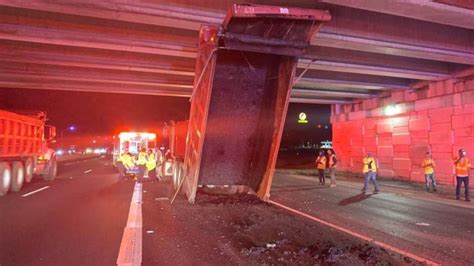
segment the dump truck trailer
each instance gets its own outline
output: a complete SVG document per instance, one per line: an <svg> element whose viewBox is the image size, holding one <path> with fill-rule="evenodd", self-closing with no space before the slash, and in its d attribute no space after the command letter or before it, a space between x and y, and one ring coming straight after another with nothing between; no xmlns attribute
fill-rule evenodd
<svg viewBox="0 0 474 266"><path fill-rule="evenodd" d="M165 153L161 157L162 159L159 171L161 176L166 177L171 177L172 179L174 188L177 189L183 177L183 167L186 145L186 138L188 123L187 119L186 121L172 121L163 128L163 137L167 139L169 152L169 159L166 159Z"/></svg>
<svg viewBox="0 0 474 266"><path fill-rule="evenodd" d="M292 87L295 80L296 65L298 57L303 56L311 41L324 22L329 21L331 17L327 11L285 7L234 4L230 9L222 25L202 25L199 35L194 85L191 101L190 119L188 126L182 187L189 201L194 202L199 187L218 188L226 188L232 191L237 191L241 188L251 190L264 200L268 199L284 123Z"/></svg>
<svg viewBox="0 0 474 266"><path fill-rule="evenodd" d="M3 110L0 110L0 197L6 194L10 191L16 192L20 190L25 182L30 183L34 175L42 175L45 180L51 181L56 177L57 171L57 164L56 155L53 149L48 148L48 144L52 142L56 134L56 128L46 125L46 112L15 113Z"/></svg>

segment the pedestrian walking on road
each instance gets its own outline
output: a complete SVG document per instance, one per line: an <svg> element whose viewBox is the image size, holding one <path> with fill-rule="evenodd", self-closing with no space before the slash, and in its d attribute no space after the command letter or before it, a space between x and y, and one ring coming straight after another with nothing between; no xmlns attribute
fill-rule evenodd
<svg viewBox="0 0 474 266"><path fill-rule="evenodd" d="M434 172L434 168L436 167L435 161L433 160L430 152L426 152L426 156L424 160L422 162L422 166L424 170L425 177L426 191L430 191L430 183L431 183L433 191L437 191L436 185L436 181Z"/></svg>
<svg viewBox="0 0 474 266"><path fill-rule="evenodd" d="M456 199L459 200L460 198L460 192L462 184L463 183L464 183L465 193L465 199L466 201L470 201L469 192L469 172L471 167L471 163L470 161L466 156L466 151L462 149L458 151L459 155L454 161L456 177L457 184L456 185Z"/></svg>
<svg viewBox="0 0 474 266"><path fill-rule="evenodd" d="M331 182L330 187L335 187L336 185L335 169L337 164L337 159L335 154L333 150L329 149L327 150L328 164L328 165Z"/></svg>
<svg viewBox="0 0 474 266"><path fill-rule="evenodd" d="M143 180L144 175L146 170L147 156L146 149L144 148L139 152L138 156L138 160L136 162L138 169L138 181L140 184Z"/></svg>
<svg viewBox="0 0 474 266"><path fill-rule="evenodd" d="M375 159L373 158L371 153L369 151L366 156L366 157L363 158L363 166L364 182L364 186L362 190L362 193L366 193L369 182L372 182L374 185L374 194L376 194L380 192L378 184L376 179L377 171L377 167Z"/></svg>
<svg viewBox="0 0 474 266"><path fill-rule="evenodd" d="M327 159L324 153L325 152L321 150L319 153L319 155L316 160L316 167L318 172L319 178L319 183L320 185L324 185L325 183L325 172Z"/></svg>

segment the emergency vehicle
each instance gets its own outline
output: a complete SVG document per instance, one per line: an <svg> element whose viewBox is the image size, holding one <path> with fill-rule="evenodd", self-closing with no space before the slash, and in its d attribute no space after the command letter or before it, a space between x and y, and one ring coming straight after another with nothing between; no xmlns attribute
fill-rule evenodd
<svg viewBox="0 0 474 266"><path fill-rule="evenodd" d="M128 152L136 159L138 158L138 154L142 148L147 150L152 149L156 156L156 134L147 132L121 132L118 136L118 142L114 144L113 161L114 165L116 165L117 158L119 158L124 152ZM132 169L127 169L127 173L131 174L135 174L139 171L136 166Z"/></svg>

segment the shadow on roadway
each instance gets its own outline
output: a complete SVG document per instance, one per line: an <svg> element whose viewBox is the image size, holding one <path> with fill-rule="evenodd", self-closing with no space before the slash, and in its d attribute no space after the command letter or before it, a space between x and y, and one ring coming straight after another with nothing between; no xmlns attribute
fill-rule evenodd
<svg viewBox="0 0 474 266"><path fill-rule="evenodd" d="M338 205L342 206L346 206L355 203L360 202L367 199L371 197L371 194L367 194L361 193L360 194L344 199L339 202Z"/></svg>

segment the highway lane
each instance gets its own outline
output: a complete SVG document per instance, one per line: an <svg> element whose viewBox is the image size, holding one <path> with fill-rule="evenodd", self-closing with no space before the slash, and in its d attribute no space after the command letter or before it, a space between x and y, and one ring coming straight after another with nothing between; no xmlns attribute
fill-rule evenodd
<svg viewBox="0 0 474 266"><path fill-rule="evenodd" d="M82 161L61 163L58 170L58 177L52 182L48 182L38 179L27 185L18 193L12 193L0 198L0 265L4 266L9 265L115 265L124 227L126 223L134 182L117 182L115 171L108 158L96 158ZM50 187L22 198L27 193L46 187Z"/></svg>
<svg viewBox="0 0 474 266"><path fill-rule="evenodd" d="M474 253L472 252L474 244L474 210L421 199L408 198L394 193L383 193L375 195L360 195L361 184L345 185L339 185L335 188L318 186L316 178L278 173L275 177L271 192L271 199L313 216L363 235L434 261L452 265L471 265L474 261Z"/></svg>

